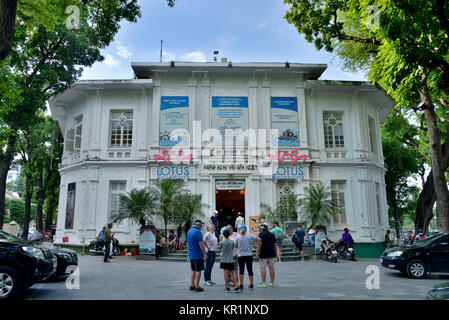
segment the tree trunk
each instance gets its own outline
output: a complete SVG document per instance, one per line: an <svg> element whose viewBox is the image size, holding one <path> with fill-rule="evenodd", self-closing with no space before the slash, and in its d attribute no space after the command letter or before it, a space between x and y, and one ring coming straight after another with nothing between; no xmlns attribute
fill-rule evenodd
<svg viewBox="0 0 449 320"><path fill-rule="evenodd" d="M52 195L49 194L48 199L49 199L45 225L45 231L47 232L51 232L52 230L52 224L55 202Z"/></svg>
<svg viewBox="0 0 449 320"><path fill-rule="evenodd" d="M422 100L426 106L424 113L427 123L430 147L433 182L439 208L438 227L440 232L449 232L449 192L446 181L441 142L436 116L430 95L427 86L423 86Z"/></svg>
<svg viewBox="0 0 449 320"><path fill-rule="evenodd" d="M45 193L43 189L43 173L41 172L39 173L38 184L38 190L36 196L36 218L35 216L36 224L36 228L41 234L43 230L43 204L45 197Z"/></svg>
<svg viewBox="0 0 449 320"><path fill-rule="evenodd" d="M397 245L399 245L400 235L399 222L398 207L396 201L395 201L393 205L394 221L394 226L396 234L396 239Z"/></svg>
<svg viewBox="0 0 449 320"><path fill-rule="evenodd" d="M0 231L3 227L4 214L5 210L5 198L6 188L7 174L10 169L13 160L15 155L16 137L17 135L13 134L8 137L8 141L7 148L0 158Z"/></svg>
<svg viewBox="0 0 449 320"><path fill-rule="evenodd" d="M14 36L14 32L15 22L17 10L17 0L1 0L0 21L0 60L4 60L8 55L11 49L12 45L12 41Z"/></svg>
<svg viewBox="0 0 449 320"><path fill-rule="evenodd" d="M415 228L415 233L420 229L427 233L430 221L433 217L433 208L436 201L436 194L434 189L433 180L433 174L432 169L426 181L420 194L418 199L416 211Z"/></svg>
<svg viewBox="0 0 449 320"><path fill-rule="evenodd" d="M28 231L30 223L31 211L31 199L32 197L31 182L32 177L31 174L26 174L26 182L25 203L25 212L24 223L23 228L22 239L27 240L28 236Z"/></svg>

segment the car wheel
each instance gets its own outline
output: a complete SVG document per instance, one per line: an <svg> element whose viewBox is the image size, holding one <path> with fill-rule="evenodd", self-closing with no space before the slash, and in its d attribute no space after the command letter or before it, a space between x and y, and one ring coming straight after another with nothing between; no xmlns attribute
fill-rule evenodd
<svg viewBox="0 0 449 320"><path fill-rule="evenodd" d="M6 266L0 266L0 300L12 299L17 298L20 294L22 290L22 280L18 272L14 269L10 267Z"/></svg>
<svg viewBox="0 0 449 320"><path fill-rule="evenodd" d="M409 277L416 279L420 279L425 277L427 273L427 268L426 264L422 261L418 260L414 260L410 262L409 262L407 266L407 273Z"/></svg>

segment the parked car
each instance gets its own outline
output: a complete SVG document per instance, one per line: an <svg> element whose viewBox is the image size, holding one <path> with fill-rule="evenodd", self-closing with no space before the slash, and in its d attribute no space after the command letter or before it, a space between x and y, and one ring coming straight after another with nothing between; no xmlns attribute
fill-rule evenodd
<svg viewBox="0 0 449 320"><path fill-rule="evenodd" d="M449 300L449 282L445 282L447 283L442 283L435 286L429 289L426 296L427 300Z"/></svg>
<svg viewBox="0 0 449 320"><path fill-rule="evenodd" d="M384 251L381 257L381 265L386 268L398 270L402 273L407 275L412 278L423 278L429 273L449 273L449 233L440 233L420 241L416 241L411 245L390 248Z"/></svg>
<svg viewBox="0 0 449 320"><path fill-rule="evenodd" d="M57 277L68 275L72 273L74 269L78 264L78 257L76 252L72 250L68 249L52 247L51 252L56 256L57 260L57 269L55 275Z"/></svg>
<svg viewBox="0 0 449 320"><path fill-rule="evenodd" d="M43 281L51 277L56 272L57 266L57 259L50 249L38 244L33 243L21 239L0 230L0 300L16 298L20 296L24 289L29 287L36 282Z"/></svg>

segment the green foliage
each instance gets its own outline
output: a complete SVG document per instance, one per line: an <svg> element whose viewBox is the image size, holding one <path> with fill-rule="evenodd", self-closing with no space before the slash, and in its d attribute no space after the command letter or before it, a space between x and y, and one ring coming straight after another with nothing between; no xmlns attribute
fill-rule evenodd
<svg viewBox="0 0 449 320"><path fill-rule="evenodd" d="M285 221L296 220L297 216L298 208L299 206L297 196L293 194L287 194L280 199L274 208L264 203L260 205L262 211L261 213L265 215L268 221L272 223L276 221L282 225Z"/></svg>
<svg viewBox="0 0 449 320"><path fill-rule="evenodd" d="M5 218L6 216L5 222L8 223L12 221L16 221L17 223L23 227L24 220L25 216L25 201L21 199L6 199L5 202ZM30 218L31 220L35 219L36 211L36 205L32 203L31 208L31 213ZM8 216L8 212L9 210L9 214Z"/></svg>
<svg viewBox="0 0 449 320"><path fill-rule="evenodd" d="M331 223L332 219L336 217L339 212L339 206L336 200L333 199L333 192L329 189L331 188L326 186L321 182L320 182L304 188L305 192L297 202L302 209L301 217L306 221L308 226L314 228L317 226L324 226L328 227Z"/></svg>
<svg viewBox="0 0 449 320"><path fill-rule="evenodd" d="M176 216L178 223L178 237L180 237L183 229L186 234L190 228L194 220L202 216L203 208L208 208L208 205L202 203L202 195L191 194L188 192L184 192L177 195L174 200L174 212Z"/></svg>
<svg viewBox="0 0 449 320"><path fill-rule="evenodd" d="M125 220L129 219L139 224L143 221L148 221L152 225L151 219L151 215L154 214L155 210L157 207L157 199L154 194L150 193L148 189L144 189L138 190L133 188L129 193L123 194L119 196L117 212L114 212L111 217L111 221L114 223L118 223Z"/></svg>

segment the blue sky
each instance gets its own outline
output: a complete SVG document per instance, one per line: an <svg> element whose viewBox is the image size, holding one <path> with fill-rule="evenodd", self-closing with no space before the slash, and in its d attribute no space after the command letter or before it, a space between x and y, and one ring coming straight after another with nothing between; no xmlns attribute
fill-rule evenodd
<svg viewBox="0 0 449 320"><path fill-rule="evenodd" d="M363 73L350 73L342 71L338 58L324 51L318 51L299 34L294 26L287 23L283 17L288 7L280 0L177 0L174 8L169 8L164 0L141 0L142 17L136 24L123 23L113 43L102 52L106 59L101 63L97 63L91 68L85 70L81 79L107 79L132 78L131 62L158 62L160 58L160 40L164 39L163 50L163 61L212 61L214 49L220 51L219 57L226 57L234 62L281 62L314 63L325 63L329 66L320 79L345 80L367 80Z"/></svg>

